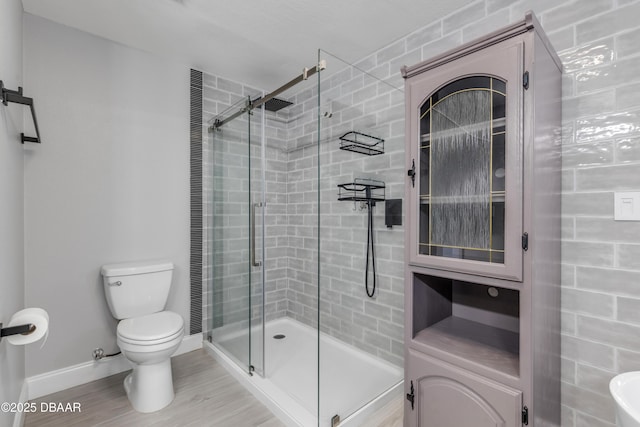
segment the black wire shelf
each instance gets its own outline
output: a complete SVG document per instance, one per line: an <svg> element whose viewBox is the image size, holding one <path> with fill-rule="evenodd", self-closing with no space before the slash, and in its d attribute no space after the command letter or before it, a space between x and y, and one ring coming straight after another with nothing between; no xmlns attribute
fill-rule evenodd
<svg viewBox="0 0 640 427"><path fill-rule="evenodd" d="M372 155L384 154L384 140L380 138L368 135L355 131L350 131L339 137L340 141L340 149L344 150L372 156Z"/></svg>
<svg viewBox="0 0 640 427"><path fill-rule="evenodd" d="M355 178L353 182L348 183L338 184L338 200L341 201L385 201L385 182L369 179L359 178Z"/></svg>

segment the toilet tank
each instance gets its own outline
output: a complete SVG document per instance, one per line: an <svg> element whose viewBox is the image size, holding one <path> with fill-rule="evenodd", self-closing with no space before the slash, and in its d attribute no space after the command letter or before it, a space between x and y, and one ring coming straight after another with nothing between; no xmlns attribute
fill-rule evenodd
<svg viewBox="0 0 640 427"><path fill-rule="evenodd" d="M156 261L135 262L112 264L102 266L101 271L107 302L113 316L118 319L124 319L158 312L164 310L168 297L172 280L173 262L160 260Z"/></svg>

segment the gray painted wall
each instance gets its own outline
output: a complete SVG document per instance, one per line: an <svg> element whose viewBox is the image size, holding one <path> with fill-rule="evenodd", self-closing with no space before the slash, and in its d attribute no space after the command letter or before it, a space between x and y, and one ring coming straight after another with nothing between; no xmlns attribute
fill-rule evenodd
<svg viewBox="0 0 640 427"><path fill-rule="evenodd" d="M13 313L24 308L24 225L23 216L24 210L23 165L25 157L29 155L29 147L24 148L20 142L20 134L23 130L23 107L15 104L6 107L0 104L0 237L0 290L3 294L0 298L0 321L6 325ZM22 4L20 0L9 0L0 2L0 78L8 89L17 90L18 86L22 86ZM18 402L25 375L24 347L11 346L5 338L0 345L0 402ZM0 425L11 425L15 414L2 411L0 415ZM31 96L30 87L25 87L26 96Z"/></svg>
<svg viewBox="0 0 640 427"><path fill-rule="evenodd" d="M43 140L42 145L34 148L25 156L25 276L27 305L45 308L50 316L50 335L43 349L33 346L26 351L27 377L88 361L94 348L101 347L107 352L117 351L115 335L116 320L112 318L106 303L99 270L106 263L159 258L168 258L176 264L168 308L182 315L189 329L189 68L25 13L24 64L24 84L34 98Z"/></svg>

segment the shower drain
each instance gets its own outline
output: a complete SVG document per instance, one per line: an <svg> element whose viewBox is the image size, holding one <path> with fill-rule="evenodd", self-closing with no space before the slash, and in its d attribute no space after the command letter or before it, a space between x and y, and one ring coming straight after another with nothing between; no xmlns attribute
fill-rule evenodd
<svg viewBox="0 0 640 427"><path fill-rule="evenodd" d="M283 334L277 334L272 337L275 339L284 339L286 336Z"/></svg>

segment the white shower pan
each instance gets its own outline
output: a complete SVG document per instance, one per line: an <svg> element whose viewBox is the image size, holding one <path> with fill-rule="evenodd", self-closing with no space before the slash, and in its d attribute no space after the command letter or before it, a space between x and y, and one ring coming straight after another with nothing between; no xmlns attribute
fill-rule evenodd
<svg viewBox="0 0 640 427"><path fill-rule="evenodd" d="M266 376L255 375L251 376L214 344L205 341L205 349L285 424L293 427L330 426L333 415L341 416L341 427L361 426L366 418L394 398L403 395L403 369L322 333L320 337L320 401L317 394L318 364L318 333L315 329L289 318L281 318L265 323L265 345L266 353L265 366ZM248 333L245 328L244 333L215 330L213 341L227 349L246 344ZM318 401L320 405L320 421L318 425L317 413ZM273 339L276 334L286 335L284 339Z"/></svg>

